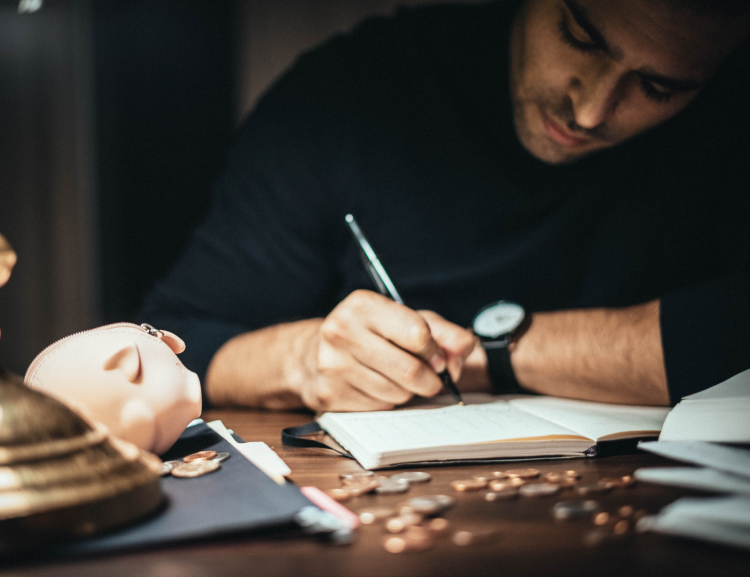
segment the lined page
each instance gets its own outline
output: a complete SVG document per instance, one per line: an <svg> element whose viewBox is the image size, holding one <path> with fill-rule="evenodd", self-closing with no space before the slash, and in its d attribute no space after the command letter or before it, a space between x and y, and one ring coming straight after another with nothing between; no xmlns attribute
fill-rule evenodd
<svg viewBox="0 0 750 577"><path fill-rule="evenodd" d="M632 431L660 431L670 409L666 407L651 407L609 404L548 397L526 397L509 400L509 404L528 413L568 428L590 439L598 440L609 435Z"/></svg>
<svg viewBox="0 0 750 577"><path fill-rule="evenodd" d="M454 405L447 407L423 410L386 411L360 413L326 413L317 422L339 442L351 450L353 446L363 447L368 453L383 453L398 450L417 449L538 437L559 436L580 438L571 430L519 410L502 400L487 404L462 406Z"/></svg>

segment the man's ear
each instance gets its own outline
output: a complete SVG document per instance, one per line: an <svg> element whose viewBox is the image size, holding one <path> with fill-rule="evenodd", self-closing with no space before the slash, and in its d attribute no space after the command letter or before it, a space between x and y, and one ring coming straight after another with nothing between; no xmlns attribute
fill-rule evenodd
<svg viewBox="0 0 750 577"><path fill-rule="evenodd" d="M135 382L140 373L141 365L140 355L137 346L133 341L119 348L104 360L103 367L104 371L116 370L120 370L129 382Z"/></svg>

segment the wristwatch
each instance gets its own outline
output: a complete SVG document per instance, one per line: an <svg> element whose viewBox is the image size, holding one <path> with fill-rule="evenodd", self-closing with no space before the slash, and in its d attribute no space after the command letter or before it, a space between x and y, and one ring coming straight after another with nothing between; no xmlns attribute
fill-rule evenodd
<svg viewBox="0 0 750 577"><path fill-rule="evenodd" d="M510 301L501 300L486 306L479 311L475 317L472 324L474 332L479 338L488 358L488 368L493 394L507 394L521 392L521 387L516 378L511 363L509 345L525 331L530 321L521 305Z"/></svg>

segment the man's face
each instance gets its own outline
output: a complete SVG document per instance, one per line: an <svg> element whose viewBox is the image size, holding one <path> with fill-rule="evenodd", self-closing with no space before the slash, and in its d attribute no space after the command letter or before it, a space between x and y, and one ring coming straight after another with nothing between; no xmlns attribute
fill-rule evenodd
<svg viewBox="0 0 750 577"><path fill-rule="evenodd" d="M553 164L571 162L597 150L613 146L662 122L678 112L692 100L724 59L744 37L746 27L743 21L730 22L727 18L674 10L666 2L646 0L528 0L515 19L511 41L511 85L516 133L523 146L538 159Z"/></svg>

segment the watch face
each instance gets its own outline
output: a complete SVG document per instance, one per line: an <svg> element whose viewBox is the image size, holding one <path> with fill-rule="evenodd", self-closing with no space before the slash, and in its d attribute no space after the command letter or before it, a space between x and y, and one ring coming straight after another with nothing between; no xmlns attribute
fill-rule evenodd
<svg viewBox="0 0 750 577"><path fill-rule="evenodd" d="M525 311L520 305L505 301L501 301L484 309L475 318L473 324L474 332L479 336L485 338L496 338L510 333L520 326L525 317Z"/></svg>

